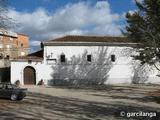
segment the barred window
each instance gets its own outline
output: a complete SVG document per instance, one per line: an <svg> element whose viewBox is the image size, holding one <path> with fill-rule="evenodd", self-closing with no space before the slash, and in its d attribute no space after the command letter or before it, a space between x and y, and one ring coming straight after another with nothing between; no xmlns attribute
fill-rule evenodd
<svg viewBox="0 0 160 120"><path fill-rule="evenodd" d="M87 55L87 61L90 62L92 61L92 56L91 55Z"/></svg>
<svg viewBox="0 0 160 120"><path fill-rule="evenodd" d="M111 55L111 61L114 62L115 62L116 58L115 59L115 55Z"/></svg>
<svg viewBox="0 0 160 120"><path fill-rule="evenodd" d="M60 61L64 63L66 61L65 56L63 53L60 57Z"/></svg>

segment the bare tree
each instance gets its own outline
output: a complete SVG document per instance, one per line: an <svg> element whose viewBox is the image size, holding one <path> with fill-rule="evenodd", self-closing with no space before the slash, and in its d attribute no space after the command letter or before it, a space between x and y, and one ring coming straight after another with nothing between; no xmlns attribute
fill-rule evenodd
<svg viewBox="0 0 160 120"><path fill-rule="evenodd" d="M60 63L55 66L53 66L53 75L52 73L53 80L51 80L53 85L72 85L76 86L89 85L93 85L104 84L108 77L108 73L110 70L112 66L112 64L109 54L107 57L107 48L101 47L100 46L96 53L94 57L93 55L92 61L91 63L87 61L86 57L88 53L87 49L83 54L76 57L77 56L73 56L72 55L71 60L66 63Z"/></svg>
<svg viewBox="0 0 160 120"><path fill-rule="evenodd" d="M143 64L143 65L139 62L141 61L134 60L132 57L132 59L129 63L131 66L130 70L131 68L133 73L132 81L130 81L134 84L142 84L148 81L149 80L149 76L154 73L155 70L154 67L148 64ZM135 48L127 48L123 50L122 49L121 55L126 57L130 57L135 55L138 54L138 53Z"/></svg>
<svg viewBox="0 0 160 120"><path fill-rule="evenodd" d="M11 27L12 27L13 23L13 20L7 15L8 9L8 0L0 0L0 28L3 29L1 28L6 29L7 29Z"/></svg>
<svg viewBox="0 0 160 120"><path fill-rule="evenodd" d="M133 74L132 83L135 84L142 84L148 81L148 79L152 69L151 70L151 66L147 65L148 64L142 65L140 63L136 62L133 64Z"/></svg>

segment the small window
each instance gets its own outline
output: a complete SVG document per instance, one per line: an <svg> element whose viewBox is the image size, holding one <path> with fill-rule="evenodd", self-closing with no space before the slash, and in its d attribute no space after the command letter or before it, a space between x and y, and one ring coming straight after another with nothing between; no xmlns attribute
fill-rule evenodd
<svg viewBox="0 0 160 120"><path fill-rule="evenodd" d="M65 55L63 53L60 57L61 62L65 62Z"/></svg>
<svg viewBox="0 0 160 120"><path fill-rule="evenodd" d="M9 48L7 49L11 48L11 45L6 45L6 48Z"/></svg>
<svg viewBox="0 0 160 120"><path fill-rule="evenodd" d="M9 59L11 57L8 55L7 54L6 59Z"/></svg>
<svg viewBox="0 0 160 120"><path fill-rule="evenodd" d="M32 62L32 60L28 60L28 64L31 64Z"/></svg>
<svg viewBox="0 0 160 120"><path fill-rule="evenodd" d="M21 56L24 56L25 54L25 52L21 52Z"/></svg>
<svg viewBox="0 0 160 120"><path fill-rule="evenodd" d="M23 47L23 43L21 43L21 47Z"/></svg>
<svg viewBox="0 0 160 120"><path fill-rule="evenodd" d="M115 62L115 55L111 55L111 61L114 62Z"/></svg>
<svg viewBox="0 0 160 120"><path fill-rule="evenodd" d="M13 41L13 38L10 38L10 41Z"/></svg>
<svg viewBox="0 0 160 120"><path fill-rule="evenodd" d="M91 62L92 58L92 56L91 55L87 55L87 61L90 62Z"/></svg>
<svg viewBox="0 0 160 120"><path fill-rule="evenodd" d="M0 53L0 59L3 59L3 55L4 54Z"/></svg>
<svg viewBox="0 0 160 120"><path fill-rule="evenodd" d="M4 45L0 44L0 48L3 48L3 46Z"/></svg>

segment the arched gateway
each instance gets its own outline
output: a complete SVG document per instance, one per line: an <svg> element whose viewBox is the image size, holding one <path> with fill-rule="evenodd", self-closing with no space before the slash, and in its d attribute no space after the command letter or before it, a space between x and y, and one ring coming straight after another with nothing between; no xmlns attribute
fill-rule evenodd
<svg viewBox="0 0 160 120"><path fill-rule="evenodd" d="M28 66L24 68L24 85L35 85L36 83L36 72L34 68L30 66Z"/></svg>

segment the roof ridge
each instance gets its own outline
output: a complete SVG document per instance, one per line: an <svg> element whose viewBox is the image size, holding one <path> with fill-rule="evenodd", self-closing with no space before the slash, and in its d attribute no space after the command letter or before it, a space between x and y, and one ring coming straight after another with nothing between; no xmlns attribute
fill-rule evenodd
<svg viewBox="0 0 160 120"><path fill-rule="evenodd" d="M62 37L106 37L119 38L117 37L123 38L127 38L124 36L111 36L107 35L101 36L103 35L96 35L98 36L94 35L66 35Z"/></svg>
<svg viewBox="0 0 160 120"><path fill-rule="evenodd" d="M53 39L46 41L44 41L44 43L47 42L129 42L127 38L128 37L122 36L89 36L85 35L87 36L83 35L68 35L66 36L65 36Z"/></svg>

